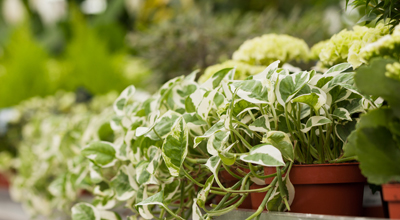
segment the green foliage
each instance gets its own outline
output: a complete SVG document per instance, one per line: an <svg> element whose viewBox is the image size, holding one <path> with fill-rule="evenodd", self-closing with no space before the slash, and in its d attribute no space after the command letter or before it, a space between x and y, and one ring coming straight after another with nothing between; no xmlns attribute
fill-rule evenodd
<svg viewBox="0 0 400 220"><path fill-rule="evenodd" d="M98 132L104 123L109 123L110 117L110 108L106 108L116 96L111 94L103 97L97 97L89 103L75 103L75 95L68 93L60 93L54 96L44 98L33 98L23 102L16 107L20 114L20 123L22 128L20 132L21 138L18 143L17 157L13 158L8 166L15 170L17 175L13 174L11 190L13 199L24 204L29 214L34 217L40 215L52 217L69 215L72 204L81 200L80 195L83 190L92 190L90 179L84 175L93 169L79 151L91 140L101 140Z"/></svg>
<svg viewBox="0 0 400 220"><path fill-rule="evenodd" d="M26 99L35 95L40 95L42 96L48 94L56 87L55 82L51 79L50 72L48 68L48 62L49 56L45 49L35 40L26 24L14 29L5 48L3 57L0 61L1 64L0 77L1 84L0 89L0 107L3 107L15 105L24 99Z"/></svg>
<svg viewBox="0 0 400 220"><path fill-rule="evenodd" d="M364 96L354 87L353 72L346 72L352 66L346 63L335 66L324 73L318 73L314 71L302 71L291 74L287 69L278 67L279 61L276 61L259 74L253 75L244 80L234 80L235 68L226 68L218 71L201 85L194 81L196 73L175 78L165 83L156 94L145 100L135 100L136 91L133 86L127 87L114 102L114 115L111 125L112 129L121 136L110 142L100 142L94 141L81 151L90 162L91 166L98 167L97 175L91 180L96 184L92 187L97 189L92 209L99 211L104 210L104 203L112 204L105 209L111 211L124 206L131 210L131 218L165 218L188 219L191 212L193 218L206 218L221 215L238 207L250 192L249 184L264 182L263 166L277 167L277 176L271 184L255 191L270 191L263 206L267 205L270 211L282 211L289 206L294 191L289 179L279 174L295 163L321 163L347 161L355 158L343 158L343 144L354 126L352 122L357 118L359 113L374 105L369 96ZM220 179L221 170L238 171L240 167L249 169L250 173L242 172L236 173L239 183L229 189ZM216 194L225 195L227 200L234 193L242 193L234 198L239 201L234 204L222 202L209 209L204 206ZM164 210L156 216L158 209ZM193 190L196 184L200 189ZM260 214L261 209L253 215Z"/></svg>
<svg viewBox="0 0 400 220"><path fill-rule="evenodd" d="M359 23L364 22L368 24L373 21L377 23L382 20L389 25L392 29L400 23L400 12L399 10L400 6L400 2L396 0L355 0L350 3L350 5L356 8L361 7L365 7L365 16L360 19ZM349 5L349 0L346 0L346 7Z"/></svg>
<svg viewBox="0 0 400 220"><path fill-rule="evenodd" d="M400 159L400 97L398 92L400 88L400 80L388 77L386 73L386 67L395 61L393 60L380 58L376 58L371 61L370 66L363 66L358 69L355 78L357 85L363 93L381 97L388 103L378 108L370 111L366 114L362 116L356 127L356 131L351 134L352 137L346 147L346 153L355 155L360 162L360 167L363 174L368 178L368 182L379 185L387 183L400 181L400 166L397 164Z"/></svg>

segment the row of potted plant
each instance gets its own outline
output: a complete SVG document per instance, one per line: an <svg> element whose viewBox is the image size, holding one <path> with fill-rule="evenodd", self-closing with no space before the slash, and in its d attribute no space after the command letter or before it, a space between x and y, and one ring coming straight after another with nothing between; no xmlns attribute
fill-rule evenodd
<svg viewBox="0 0 400 220"><path fill-rule="evenodd" d="M140 216L147 219L159 219L168 218L187 219L190 215L194 219L207 219L227 213L239 207L249 196L264 195L257 205L254 199L252 206L257 209L248 219L258 216L265 208L270 211L282 211L287 210L310 213L349 215L360 216L363 188L366 179L360 174L357 163L351 163L360 157L351 153L351 147L344 148L350 134L356 127L359 115L374 109L382 108L382 99L375 95L361 92L354 81L355 73L351 64L344 63L331 67L326 72L308 71L291 72L279 66L279 60L269 65L263 72L241 80L235 80L235 68L228 68L218 71L202 84L195 82L195 73L173 79L164 84L156 94L142 102L134 102L135 87L128 87L114 103L115 117L111 122L114 132L120 135L112 142L94 142L81 151L98 169L99 185L95 187L93 203L77 203L72 210L73 218L78 219L90 213L88 219L106 218L111 211L123 207L130 209L132 216ZM332 184L329 179L333 179L341 187L337 190L329 188ZM311 209L300 210L305 204L315 204ZM318 167L327 167L321 174L317 173ZM306 197L319 194L325 196L319 200L315 197ZM341 200L334 199L336 195L348 196ZM233 180L225 180L224 176L232 176ZM335 172L342 178L331 177ZM331 212L328 207L341 212ZM308 185L317 183L322 186Z"/></svg>
<svg viewBox="0 0 400 220"><path fill-rule="evenodd" d="M72 219L118 219L122 216L134 219L139 216L146 219L208 219L225 214L239 207L248 207L249 198L255 211L248 219L258 217L264 210L359 216L361 212L362 192L365 181L355 161L359 160L362 172L371 183L380 184L392 181L399 181L395 160L398 153L398 99L397 95L400 67L398 63L399 28L395 29L392 35L381 37L390 31L380 24L377 28L355 28L354 32L341 32L330 39L333 46L343 33L353 36L346 46L358 40L361 48L337 48L343 61L355 54L362 64L360 68L348 63L341 63L329 68L330 62L323 63L317 70L302 71L292 67L285 68L279 61L268 63L272 58L262 58L262 50L247 65L269 65L255 76L253 71L242 71L251 75L246 78L235 76L236 68L220 69L201 84L195 80L197 72L168 81L153 96L143 99L133 86L127 87L113 103L113 112L106 109L100 114L89 114L80 106L70 115L40 115L25 127L24 139L20 146L18 158L14 161L17 171L11 191L15 198L25 202L33 213L49 215L54 208L68 212L71 205L75 204L71 210ZM80 190L87 190L94 196L91 201L83 202L79 196ZM336 52L322 48L320 52L327 59L337 60ZM383 137L389 149L377 147ZM370 35L368 39L360 38L357 30ZM246 48L260 49L247 43ZM375 61L372 57L386 57ZM338 189L330 188L337 182ZM49 205L38 207L42 202ZM259 40L250 41L260 45ZM387 56L396 60L386 60ZM100 135L104 130L108 135ZM382 160L388 163L383 167ZM242 55L241 62L246 62Z"/></svg>

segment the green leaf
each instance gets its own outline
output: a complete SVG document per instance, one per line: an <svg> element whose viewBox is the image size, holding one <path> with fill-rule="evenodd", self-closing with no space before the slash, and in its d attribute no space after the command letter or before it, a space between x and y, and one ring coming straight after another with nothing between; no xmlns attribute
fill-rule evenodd
<svg viewBox="0 0 400 220"><path fill-rule="evenodd" d="M131 187L130 180L127 171L126 166L122 166L119 170L117 174L110 182L111 187L113 188L116 193L116 198L121 201L125 201L129 199L135 194L135 190Z"/></svg>
<svg viewBox="0 0 400 220"><path fill-rule="evenodd" d="M356 84L360 91L363 93L384 98L395 111L397 117L400 117L400 81L390 78L386 76L386 65L396 61L389 59L375 58L377 59L372 59L369 66L363 66L357 69L355 77Z"/></svg>
<svg viewBox="0 0 400 220"><path fill-rule="evenodd" d="M221 83L223 79L227 77L228 79L232 80L235 72L235 69L233 68L226 68L219 71L214 74L203 84L200 86L205 87L210 89L214 89L218 87Z"/></svg>
<svg viewBox="0 0 400 220"><path fill-rule="evenodd" d="M132 85L126 88L115 101L113 107L117 115L123 115L124 113L123 111L129 99L132 97L136 90L134 86Z"/></svg>
<svg viewBox="0 0 400 220"><path fill-rule="evenodd" d="M176 122L172 128L171 132L167 135L164 141L162 149L162 155L171 175L174 176L179 176L179 172L188 152L188 130L185 122L182 117Z"/></svg>
<svg viewBox="0 0 400 220"><path fill-rule="evenodd" d="M275 147L271 145L261 145L263 144L255 146L250 150L249 155L241 155L240 158L242 161L260 165L265 166L270 166L274 167L279 166L284 166L285 164L283 160L281 152Z"/></svg>
<svg viewBox="0 0 400 220"><path fill-rule="evenodd" d="M159 205L164 206L163 202L164 198L164 190L161 190L161 191L157 193L152 196L151 196L136 204L135 206L140 206L155 205Z"/></svg>
<svg viewBox="0 0 400 220"><path fill-rule="evenodd" d="M375 109L362 116L357 126L356 136L356 154L360 163L360 167L363 174L368 178L368 182L378 185L390 182L400 182L400 166L397 165L400 157L400 143L395 139L397 130L392 130L390 124L394 121L400 121L400 119L394 116L394 114L391 109Z"/></svg>
<svg viewBox="0 0 400 220"><path fill-rule="evenodd" d="M239 97L251 103L258 104L272 102L275 100L269 100L269 92L273 92L273 87L272 83L268 80L263 80L265 81L264 85L262 81L254 80L246 80L242 81L237 81L231 84L231 90L233 94L238 88L237 94Z"/></svg>
<svg viewBox="0 0 400 220"><path fill-rule="evenodd" d="M161 190L161 191L157 193L152 196L145 199L139 203L138 202L135 206L137 207L138 206L158 205L159 205L163 207L165 209L171 214L173 214L173 213L164 202L164 190ZM182 220L184 219L179 216L175 215L174 217Z"/></svg>
<svg viewBox="0 0 400 220"><path fill-rule="evenodd" d="M204 220L204 218L200 209L197 204L197 199L194 199L194 201L192 207L192 219L195 220Z"/></svg>
<svg viewBox="0 0 400 220"><path fill-rule="evenodd" d="M249 129L253 131L264 133L266 133L271 130L270 125L269 119L267 115L262 115L259 117L253 122L249 125Z"/></svg>
<svg viewBox="0 0 400 220"><path fill-rule="evenodd" d="M292 100L292 102L299 102L304 103L308 105L313 108L314 108L315 111L318 111L326 102L326 97L322 96L324 95L318 94L313 92L313 93L302 95L297 97Z"/></svg>
<svg viewBox="0 0 400 220"><path fill-rule="evenodd" d="M225 149L221 150L223 151L218 152L218 155L221 159L223 163L229 166L233 165L235 163L236 159L236 155L229 152L232 147L236 144L238 143L236 142L235 142Z"/></svg>
<svg viewBox="0 0 400 220"><path fill-rule="evenodd" d="M341 124L336 124L335 129L336 134L343 143L345 143L350 134L354 131L357 123L357 121L355 120L351 121L346 121Z"/></svg>
<svg viewBox="0 0 400 220"><path fill-rule="evenodd" d="M208 130L201 136L195 137L194 142L194 148L198 146L202 140L203 140L210 137L215 133L218 131L225 131L225 124L224 120L221 120L216 123Z"/></svg>
<svg viewBox="0 0 400 220"><path fill-rule="evenodd" d="M323 116L311 116L307 121L305 128L301 129L302 132L305 133L309 131L313 127L319 126L332 123L332 121L327 118Z"/></svg>
<svg viewBox="0 0 400 220"><path fill-rule="evenodd" d="M269 65L264 71L260 73L249 77L248 79L259 79L257 80L269 79L273 73L274 74L277 71L280 61L278 60Z"/></svg>
<svg viewBox="0 0 400 220"><path fill-rule="evenodd" d="M214 174L214 176L218 175L217 170L219 168L221 161L221 159L217 156L213 156L211 157L207 160L206 164L205 164L208 169Z"/></svg>
<svg viewBox="0 0 400 220"><path fill-rule="evenodd" d="M101 220L122 220L122 218L115 212L103 210L98 211L100 212Z"/></svg>
<svg viewBox="0 0 400 220"><path fill-rule="evenodd" d="M357 137L356 130L355 130L350 133L350 134L347 138L347 140L343 146L343 149L344 153L343 157L353 157L358 155L356 153L357 149L357 145L356 147L357 141Z"/></svg>
<svg viewBox="0 0 400 220"><path fill-rule="evenodd" d="M86 203L79 203L75 205L72 208L71 213L72 211L72 217L71 215L72 220L101 220L100 214L96 208L90 204Z"/></svg>
<svg viewBox="0 0 400 220"><path fill-rule="evenodd" d="M391 132L385 127L378 126L380 127L374 127L363 128L357 131L357 154L361 169L363 174L368 178L368 182L378 185L391 182L400 182L400 166L398 166L400 155L400 149L396 142L393 140Z"/></svg>
<svg viewBox="0 0 400 220"><path fill-rule="evenodd" d="M278 82L277 87L275 91L277 100L282 106L286 106L285 104L291 100L307 83L310 79L310 73L305 71L304 72L300 72L285 76L279 81Z"/></svg>
<svg viewBox="0 0 400 220"><path fill-rule="evenodd" d="M172 177L166 181L169 182L163 185L164 195L164 201L168 203L169 203L175 194L179 191L181 182L180 180L173 177Z"/></svg>
<svg viewBox="0 0 400 220"><path fill-rule="evenodd" d="M171 128L180 117L181 116L179 113L169 110L171 111L168 111L158 119L156 121L152 127L148 128L140 128L140 133L138 127L136 135L139 136L146 134L146 136L152 139L153 140L160 140L159 135L161 138L165 138L165 137L171 130ZM155 132L156 130L157 134Z"/></svg>
<svg viewBox="0 0 400 220"><path fill-rule="evenodd" d="M266 141L263 141L270 144L277 148L283 155L287 160L293 161L294 159L294 151L292 143L289 137L286 133L279 131L271 131L267 133Z"/></svg>
<svg viewBox="0 0 400 220"><path fill-rule="evenodd" d="M83 149L81 153L92 161L97 165L103 167L108 167L113 166L116 160L115 156L116 152L112 144L107 142L99 141L90 144L85 148Z"/></svg>
<svg viewBox="0 0 400 220"><path fill-rule="evenodd" d="M342 64L338 64L334 66L329 69L323 74L325 75L335 72L336 72L340 73L350 69L353 66L349 63L340 63Z"/></svg>
<svg viewBox="0 0 400 220"><path fill-rule="evenodd" d="M352 119L349 112L344 108L337 108L333 111L332 116L333 117L334 117L341 120L345 120L352 121Z"/></svg>
<svg viewBox="0 0 400 220"><path fill-rule="evenodd" d="M211 189L212 185L214 182L214 175L211 175L207 180L200 192L197 195L197 204L201 207L205 209L205 206L208 195Z"/></svg>
<svg viewBox="0 0 400 220"><path fill-rule="evenodd" d="M227 143L230 136L229 132L220 131L216 131L213 135L212 134L208 140L207 145L207 149L208 153L214 156L217 156L219 151L224 148L226 143Z"/></svg>

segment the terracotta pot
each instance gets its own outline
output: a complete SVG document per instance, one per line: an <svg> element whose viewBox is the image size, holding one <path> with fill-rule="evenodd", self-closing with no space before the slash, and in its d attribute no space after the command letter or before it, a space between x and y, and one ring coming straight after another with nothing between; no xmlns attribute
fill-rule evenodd
<svg viewBox="0 0 400 220"><path fill-rule="evenodd" d="M389 215L390 219L400 219L400 183L395 183L397 184L384 184L382 185L383 199L388 202Z"/></svg>
<svg viewBox="0 0 400 220"><path fill-rule="evenodd" d="M3 188L9 188L10 183L9 183L8 179L4 174L0 173L0 187Z"/></svg>
<svg viewBox="0 0 400 220"><path fill-rule="evenodd" d="M250 194L251 202L251 208L256 211L261 204L267 192L263 192L259 193L252 193ZM261 186L253 183L250 187L250 189L257 189L266 187L266 184L265 186Z"/></svg>
<svg viewBox="0 0 400 220"><path fill-rule="evenodd" d="M362 216L362 211L363 191L366 178L361 173L359 167L359 163L342 163L338 164L322 164L300 165L294 165L290 173L290 179L295 188L295 195L293 203L291 205L291 212L304 213L349 216ZM276 168L265 167L264 171L266 175L276 172ZM273 178L268 178L265 182L269 184Z"/></svg>
<svg viewBox="0 0 400 220"><path fill-rule="evenodd" d="M219 178L221 182L222 183L223 183L225 187L231 187L237 183L238 179L229 174L227 171L224 170L220 172ZM240 204L238 208L245 209L250 209L252 208L250 195L248 195L245 199L242 204ZM222 200L223 196L218 195L215 197L215 201L217 205L221 200ZM240 168L247 173L251 171L248 169L244 169Z"/></svg>

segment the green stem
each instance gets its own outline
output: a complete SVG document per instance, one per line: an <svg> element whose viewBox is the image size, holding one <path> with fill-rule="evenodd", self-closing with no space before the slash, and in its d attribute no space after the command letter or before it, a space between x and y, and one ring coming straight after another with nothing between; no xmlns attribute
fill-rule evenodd
<svg viewBox="0 0 400 220"><path fill-rule="evenodd" d="M275 127L275 130L278 131L278 117L277 117L275 109L272 103L268 103L268 104L270 107L273 114Z"/></svg>
<svg viewBox="0 0 400 220"><path fill-rule="evenodd" d="M249 150L253 147L242 137L243 136L238 133L240 132L238 132L232 127L231 126L231 131L233 131L241 140L248 149Z"/></svg>
<svg viewBox="0 0 400 220"><path fill-rule="evenodd" d="M257 212L255 212L250 216L245 220L250 220L260 215L264 209L265 206L273 191L274 190L269 190L263 200L261 204L256 211ZM275 186L277 182L277 178L276 176L272 182L271 182L270 186Z"/></svg>
<svg viewBox="0 0 400 220"><path fill-rule="evenodd" d="M209 160L207 159L195 159L187 157L184 159L192 163L196 164L200 164L200 163L204 164Z"/></svg>
<svg viewBox="0 0 400 220"><path fill-rule="evenodd" d="M241 179L242 177L236 174L230 170L230 168L223 163L222 164L222 165L229 174L234 177L238 179Z"/></svg>

